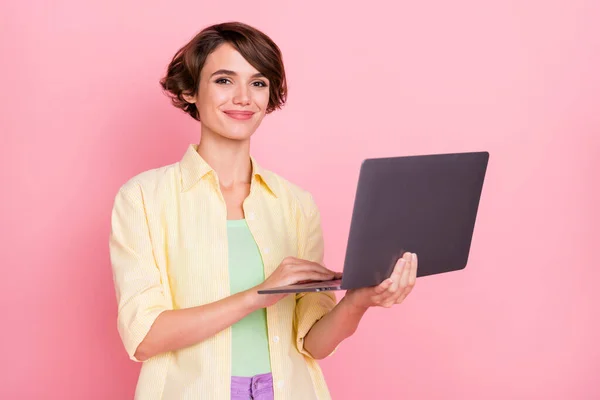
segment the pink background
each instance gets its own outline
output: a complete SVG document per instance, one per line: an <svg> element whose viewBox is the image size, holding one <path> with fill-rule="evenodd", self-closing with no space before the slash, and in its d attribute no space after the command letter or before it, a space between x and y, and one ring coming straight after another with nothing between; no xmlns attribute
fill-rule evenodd
<svg viewBox="0 0 600 400"><path fill-rule="evenodd" d="M267 118L255 138L252 151L265 165L314 193L322 211L329 267L341 268L359 164L363 157L485 150L492 153L468 268L462 272L422 279L405 304L391 310L369 311L358 332L322 364L335 399L600 399L599 268L595 257L598 246L600 95L600 3L594 0L530 1L431 1L413 2L371 1L363 3L317 1L183 2L177 10L160 1L113 1L3 2L0 10L1 72L2 282L0 399L132 399L139 366L127 359L116 330L116 304L108 255L109 214L118 186L140 171L175 162L199 136L196 122L171 106L157 84L172 54L203 26L227 20L242 20L264 30L283 48L291 95L286 109Z"/></svg>

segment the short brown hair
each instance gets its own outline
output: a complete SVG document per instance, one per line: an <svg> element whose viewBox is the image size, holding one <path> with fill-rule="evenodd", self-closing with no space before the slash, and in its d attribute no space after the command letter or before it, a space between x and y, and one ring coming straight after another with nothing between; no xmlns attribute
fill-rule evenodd
<svg viewBox="0 0 600 400"><path fill-rule="evenodd" d="M208 56L222 44L229 43L255 68L269 80L269 101L266 114L282 107L285 103L287 95L287 85L281 51L277 45L264 33L248 25L238 22L228 22L210 26L202 30L188 43L177 52L170 63L165 76L160 81L162 88L169 96L174 106L181 109L191 115L194 119L199 120L198 110L195 104L188 103L183 96L195 96L199 86L200 73Z"/></svg>

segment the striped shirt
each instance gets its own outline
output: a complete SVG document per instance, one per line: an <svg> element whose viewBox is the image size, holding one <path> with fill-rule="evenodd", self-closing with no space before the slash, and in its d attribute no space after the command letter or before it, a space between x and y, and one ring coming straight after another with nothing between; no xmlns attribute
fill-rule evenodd
<svg viewBox="0 0 600 400"><path fill-rule="evenodd" d="M118 306L117 326L126 351L131 359L136 361L134 354L158 315L165 310L188 308L215 302L230 295L228 267L227 211L216 174L197 152L197 145L190 145L181 160L174 164L144 172L132 178L119 189L113 205L109 246ZM263 258L265 276L269 276L287 255L321 263L323 259L323 238L319 212L311 194L258 165L252 156L252 175L250 193L244 203L245 217ZM303 340L313 324L334 307L337 300L331 292L291 294L266 310L271 367L274 381L275 400L301 399L305 400L330 398L322 372L318 364L303 347ZM157 355L143 362L135 393L135 399L229 399L231 375L231 327L191 347Z"/></svg>

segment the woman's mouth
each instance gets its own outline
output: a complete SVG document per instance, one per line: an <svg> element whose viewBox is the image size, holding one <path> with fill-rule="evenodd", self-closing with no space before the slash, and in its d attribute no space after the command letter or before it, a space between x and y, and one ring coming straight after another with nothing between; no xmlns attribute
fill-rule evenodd
<svg viewBox="0 0 600 400"><path fill-rule="evenodd" d="M234 119L239 120L247 120L251 119L255 112L247 111L225 110L227 111L223 111L226 115Z"/></svg>

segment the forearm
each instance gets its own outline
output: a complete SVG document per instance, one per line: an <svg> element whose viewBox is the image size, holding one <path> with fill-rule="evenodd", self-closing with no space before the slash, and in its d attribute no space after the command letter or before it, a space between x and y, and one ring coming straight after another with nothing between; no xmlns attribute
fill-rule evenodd
<svg viewBox="0 0 600 400"><path fill-rule="evenodd" d="M250 291L246 291L231 296L216 302L191 308L164 311L156 319L147 335L137 348L135 356L138 360L143 361L156 355L166 352L181 349L199 343L232 325L261 307L256 300L256 295Z"/></svg>
<svg viewBox="0 0 600 400"><path fill-rule="evenodd" d="M315 323L306 336L304 340L304 348L316 359L321 359L326 357L345 339L354 334L364 313L366 312L367 308L358 308L354 306L344 297L332 310Z"/></svg>

